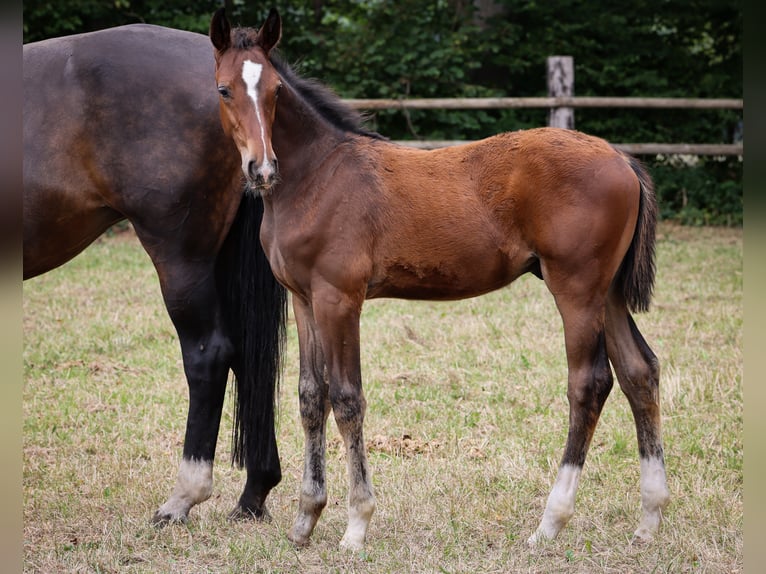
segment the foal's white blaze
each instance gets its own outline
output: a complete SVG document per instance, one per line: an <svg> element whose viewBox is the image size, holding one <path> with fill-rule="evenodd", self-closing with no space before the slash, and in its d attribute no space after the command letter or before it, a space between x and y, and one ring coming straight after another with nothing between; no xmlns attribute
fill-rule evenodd
<svg viewBox="0 0 766 574"><path fill-rule="evenodd" d="M567 523L574 513L576 493L582 468L571 464L564 464L559 469L555 483L549 495L544 513L540 524L535 532L528 540L528 545L533 545L544 539L553 539Z"/></svg>
<svg viewBox="0 0 766 574"><path fill-rule="evenodd" d="M190 460L184 458L179 467L176 485L169 499L158 509L158 514L170 517L171 520L185 520L191 507L206 500L211 496L213 487L212 462L199 460Z"/></svg>
<svg viewBox="0 0 766 574"><path fill-rule="evenodd" d="M242 76L243 80L247 88L247 93L253 102L260 131L261 140L264 155L263 162L258 171L259 171L266 181L274 173L275 169L268 156L266 138L258 96L259 83L263 67L261 64L247 60L243 63ZM247 173L247 166L249 158L243 158L243 171Z"/></svg>
<svg viewBox="0 0 766 574"><path fill-rule="evenodd" d="M666 482L666 475L663 462L658 457L640 458L641 477L642 519L634 535L639 540L651 540L658 529L661 520L662 510L666 505L669 499L669 493Z"/></svg>

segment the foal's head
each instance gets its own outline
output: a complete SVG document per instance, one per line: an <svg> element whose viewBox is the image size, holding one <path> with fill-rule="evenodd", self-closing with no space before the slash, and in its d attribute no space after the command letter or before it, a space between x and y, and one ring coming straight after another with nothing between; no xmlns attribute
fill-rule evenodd
<svg viewBox="0 0 766 574"><path fill-rule="evenodd" d="M269 60L269 54L281 38L281 19L276 10L272 9L264 25L257 31L250 29L232 29L222 7L213 16L210 26L210 37L215 49L216 73L217 88L220 95L220 112L224 131L234 140L241 154L243 172L250 186L260 192L267 192L276 182L278 170L277 159L271 145L272 130L278 93L281 87L281 79Z"/></svg>

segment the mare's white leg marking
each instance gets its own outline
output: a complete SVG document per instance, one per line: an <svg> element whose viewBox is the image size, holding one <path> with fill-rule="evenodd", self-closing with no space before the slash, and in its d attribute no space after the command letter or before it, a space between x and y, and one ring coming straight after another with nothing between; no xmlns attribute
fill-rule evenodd
<svg viewBox="0 0 766 574"><path fill-rule="evenodd" d="M242 76L247 88L247 93L253 102L259 126L264 155L263 164L260 169L261 173L265 179L275 170L269 159L267 153L267 145L265 137L265 132L258 97L258 87L263 66L247 59L243 64ZM245 173L248 173L245 165Z"/></svg>
<svg viewBox="0 0 766 574"><path fill-rule="evenodd" d="M185 520L191 507L206 500L211 496L213 487L212 462L208 461L183 459L179 467L176 485L169 499L157 510L157 516L173 521Z"/></svg>
<svg viewBox="0 0 766 574"><path fill-rule="evenodd" d="M576 465L564 464L559 469L555 483L549 495L544 513L540 524L535 532L528 540L528 545L533 545L543 539L553 539L567 523L574 513L576 493L582 469Z"/></svg>
<svg viewBox="0 0 766 574"><path fill-rule="evenodd" d="M663 509L669 501L669 493L666 482L666 475L663 462L658 457L651 457L646 459L642 458L640 462L641 466L641 479L642 519L634 535L635 539L643 541L650 541L659 528Z"/></svg>

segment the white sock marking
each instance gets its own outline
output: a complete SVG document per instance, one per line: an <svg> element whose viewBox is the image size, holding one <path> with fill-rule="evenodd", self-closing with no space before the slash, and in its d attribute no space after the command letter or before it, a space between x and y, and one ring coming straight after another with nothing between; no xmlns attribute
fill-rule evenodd
<svg viewBox="0 0 766 574"><path fill-rule="evenodd" d="M666 475L663 463L657 457L651 457L647 459L642 458L640 461L641 471L641 491L644 505L654 509L664 506L667 501L668 495L668 491L666 483Z"/></svg>
<svg viewBox="0 0 766 574"><path fill-rule="evenodd" d="M644 540L650 540L658 530L662 515L662 509L666 506L669 499L669 493L666 481L666 474L664 465L658 457L651 457L646 459L641 458L641 477L642 519L635 533L636 538Z"/></svg>
<svg viewBox="0 0 766 574"><path fill-rule="evenodd" d="M211 496L213 487L212 463L208 461L183 459L180 463L176 485L170 497L160 508L158 513L169 517L173 520L182 520L186 518L191 507L206 500Z"/></svg>
<svg viewBox="0 0 766 574"><path fill-rule="evenodd" d="M544 513L541 522L536 531L528 540L528 544L533 545L543 538L553 539L567 523L574 513L576 493L582 468L571 464L565 464L559 469L555 483L549 495Z"/></svg>

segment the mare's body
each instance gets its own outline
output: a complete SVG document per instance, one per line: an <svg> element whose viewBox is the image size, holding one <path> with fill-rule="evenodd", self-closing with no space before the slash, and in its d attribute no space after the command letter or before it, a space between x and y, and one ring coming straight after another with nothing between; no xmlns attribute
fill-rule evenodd
<svg viewBox="0 0 766 574"><path fill-rule="evenodd" d="M239 393L236 459L248 467L248 480L234 515L264 516L266 495L281 477L274 432L273 400L284 319L285 291L274 280L258 244L245 236L258 232L262 207L259 200L241 201L243 185L235 150L221 129L212 78L214 63L206 36L152 26L134 25L28 44L23 47L24 84L23 171L23 272L26 280L68 262L115 222L128 219L157 270L164 301L179 337L190 398L184 449L175 490L153 517L157 523L186 519L191 507L209 497L212 491L212 467L229 369L237 374ZM253 261L245 266L238 240L245 241ZM242 291L240 281L249 281L249 291Z"/></svg>

